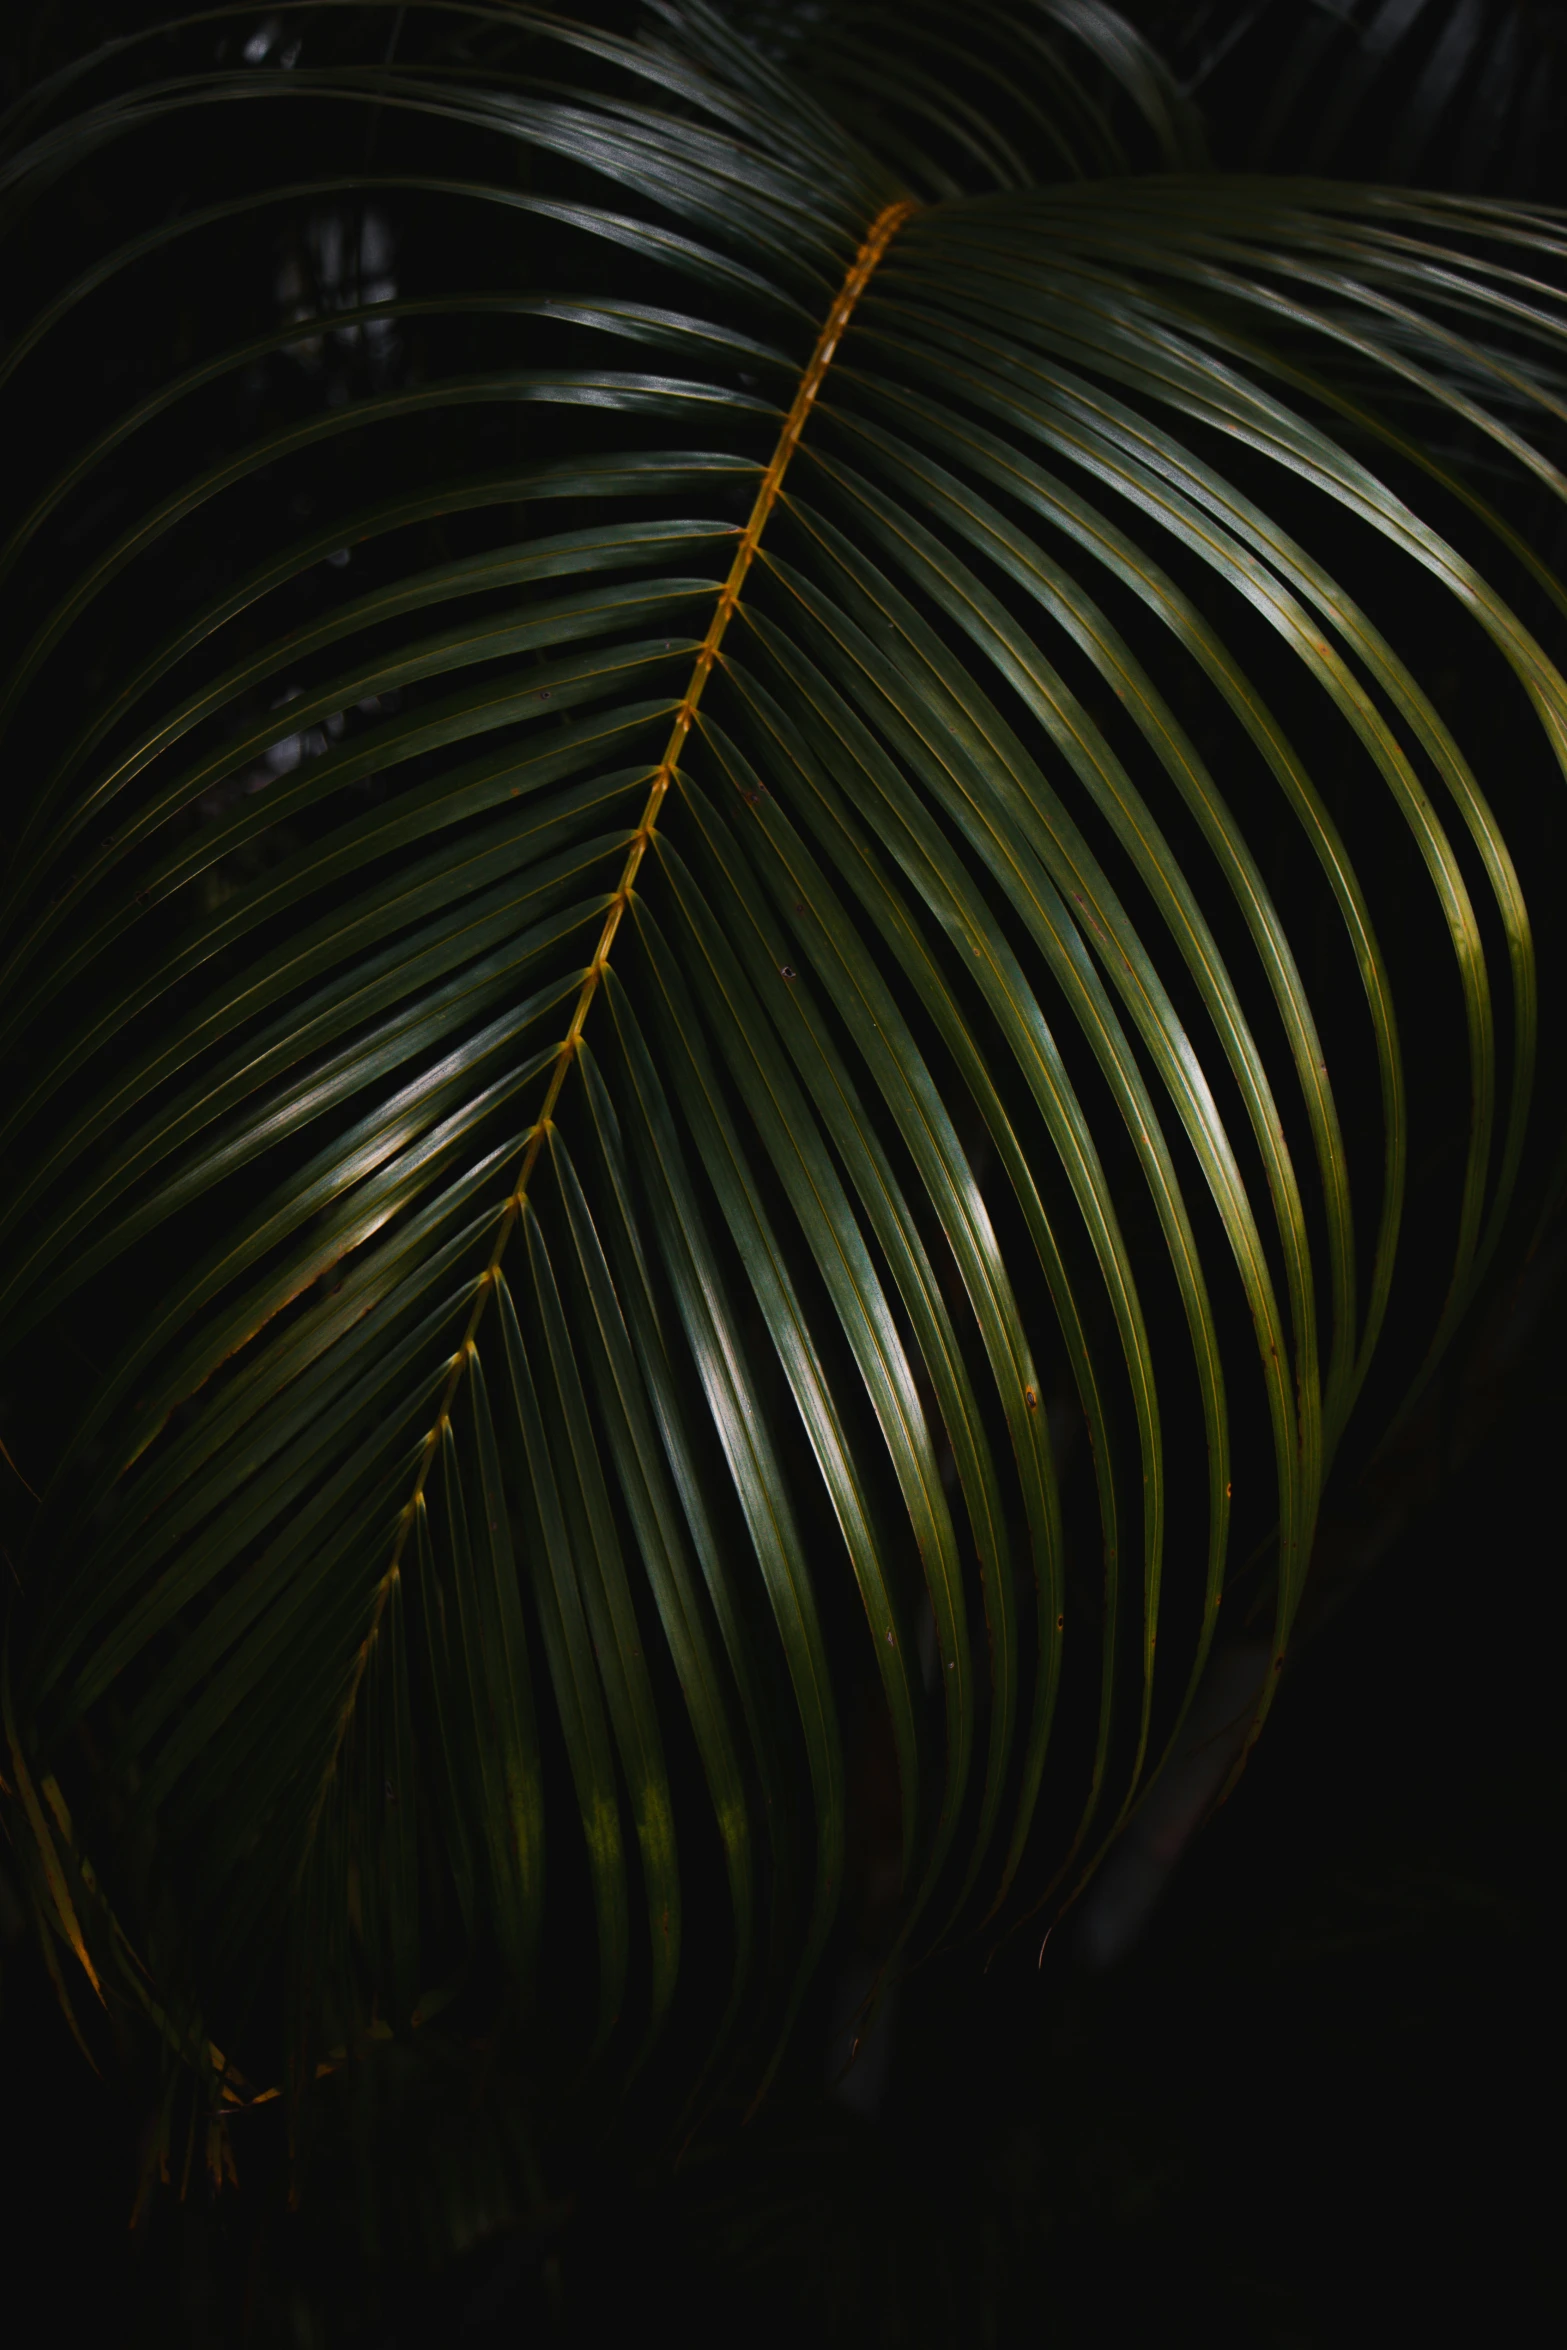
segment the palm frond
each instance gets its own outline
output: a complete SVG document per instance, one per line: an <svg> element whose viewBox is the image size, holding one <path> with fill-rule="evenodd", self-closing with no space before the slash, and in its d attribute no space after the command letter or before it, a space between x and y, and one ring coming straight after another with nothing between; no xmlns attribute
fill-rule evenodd
<svg viewBox="0 0 1567 2350"><path fill-rule="evenodd" d="M284 9L298 57L245 63L234 10L105 47L13 108L0 178L22 323L0 373L29 451L0 564L8 604L3 1319L13 1378L6 1442L36 1487L7 1657L10 1810L52 1928L238 2097L210 2029L257 2080L417 2028L475 1965L529 2015L544 2065L635 2071L683 2012L697 2020L688 2078L764 2078L833 1931L847 1863L844 1709L869 1682L891 1730L902 1802L899 1957L1067 1899L1173 1747L1226 1606L1265 1614L1275 1685L1334 1461L1363 1455L1453 1336L1537 1174L1531 1146L1542 996L1520 846L1567 753L1559 591L1490 494L1497 471L1555 497L1563 406L1562 225L1480 201L1196 176L1072 177L1127 161L1063 60L1085 45L1180 163L1147 54L1107 11L985 10L843 11L769 52L686 0L627 36L522 7L359 8ZM1479 664L1497 713L1464 745L1432 663Z"/></svg>

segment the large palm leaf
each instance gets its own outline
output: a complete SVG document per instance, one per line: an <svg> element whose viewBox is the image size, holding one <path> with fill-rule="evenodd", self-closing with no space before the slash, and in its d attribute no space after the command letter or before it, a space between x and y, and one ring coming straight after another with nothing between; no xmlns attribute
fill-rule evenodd
<svg viewBox="0 0 1567 2350"><path fill-rule="evenodd" d="M1125 173L1185 156L1166 84L1123 26L1084 7L915 13L904 50L872 9L830 20L816 92L698 5L650 9L635 38L514 7L287 9L261 34L227 10L91 56L12 110L2 200L26 318L3 363L26 465L1 560L8 603L3 1307L15 1468L32 1484L7 1661L8 1805L50 1931L242 2097L233 2034L251 2074L421 2023L473 1963L549 2015L540 2046L636 2063L689 1981L702 2050L766 2069L830 1934L846 1868L842 1708L867 1681L890 1729L902 1804L901 1951L1028 1914L1078 1883L1175 1738L1238 1575L1282 1663L1330 1464L1389 1415L1458 1326L1513 1211L1529 1133L1538 985L1525 892L1470 755L1528 839L1567 742L1558 588L1488 501L1496 468L1558 488L1561 232L1540 214L1382 192ZM1421 674L1457 643L1492 679L1485 736L1464 746ZM954 90L942 137L921 130L943 58ZM1411 1137L1438 1170L1409 1205Z"/></svg>

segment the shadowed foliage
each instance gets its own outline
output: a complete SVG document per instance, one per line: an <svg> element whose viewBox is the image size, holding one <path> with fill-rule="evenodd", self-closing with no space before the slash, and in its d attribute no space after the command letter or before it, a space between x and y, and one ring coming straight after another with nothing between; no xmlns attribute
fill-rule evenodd
<svg viewBox="0 0 1567 2350"><path fill-rule="evenodd" d="M848 1755L879 1738L896 1798L880 1967L1058 1916L1178 1747L1224 1620L1256 1650L1246 1741L1260 1729L1298 1616L1326 1485L1399 1427L1500 1259L1518 1255L1550 1193L1561 1001L1529 907L1559 883L1567 692L1539 510L1561 490L1563 225L1485 198L1209 173L1189 103L1141 36L1091 0L759 12L754 39L698 1L579 13L342 3L210 12L109 43L25 91L0 130L9 330L0 393L30 460L7 483L0 1311L14 1588L5 1657L5 1815L62 1992L150 2022L168 2059L152 2165L232 2167L231 2116L280 2096L303 2128L355 2079L392 2102L495 2048L541 2108L603 2118L635 2082L666 2121L764 2088L858 1881Z"/></svg>

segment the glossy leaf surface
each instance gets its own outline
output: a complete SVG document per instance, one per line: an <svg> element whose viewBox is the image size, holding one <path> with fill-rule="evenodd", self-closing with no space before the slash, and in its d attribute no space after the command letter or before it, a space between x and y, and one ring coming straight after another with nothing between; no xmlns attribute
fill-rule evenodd
<svg viewBox="0 0 1567 2350"><path fill-rule="evenodd" d="M6 538L3 1329L16 1381L42 1360L9 1662L8 1778L53 1926L208 2013L260 2014L281 1951L317 2049L422 2018L477 1953L566 2054L636 2070L691 1990L703 2056L763 2076L843 1904L854 1820L845 1721L883 1723L899 1788L897 1953L1060 1904L1158 1770L1236 1592L1283 1663L1333 1462L1378 1434L1463 1319L1530 1169L1541 996L1509 767L1449 719L1425 654L1436 630L1488 665L1536 794L1558 790L1567 734L1558 591L1491 501L1499 472L1559 491L1563 232L1538 214L1395 192L1197 176L1167 75L1105 11L918 8L896 54L884 10L845 10L786 65L699 5L649 8L637 39L520 8L305 9L296 58L236 63L234 15L108 50L12 110L0 186L30 310L4 361L22 446ZM129 185L152 152L203 174L200 210L153 193L50 279L33 225L64 184ZM135 392L86 364L108 328L135 338ZM93 1787L64 1828L39 1787Z"/></svg>

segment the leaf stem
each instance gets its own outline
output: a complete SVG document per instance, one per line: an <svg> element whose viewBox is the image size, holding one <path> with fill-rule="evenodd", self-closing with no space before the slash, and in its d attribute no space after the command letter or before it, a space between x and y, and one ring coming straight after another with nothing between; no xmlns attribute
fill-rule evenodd
<svg viewBox="0 0 1567 2350"><path fill-rule="evenodd" d="M377 1588L371 1620L361 1645L306 1840L308 1852L387 1604L400 1576L401 1561L456 1394L508 1243L522 1211L528 1187L632 891L694 719L789 464L850 317L894 235L917 206L906 197L888 204L873 221L828 315L797 389L743 530L649 792L567 1030L553 1062L540 1113L529 1134L515 1184L505 1204L490 1260L480 1280L464 1337L452 1360L439 1406L425 1443L412 1492L401 1516L391 1561Z"/></svg>

